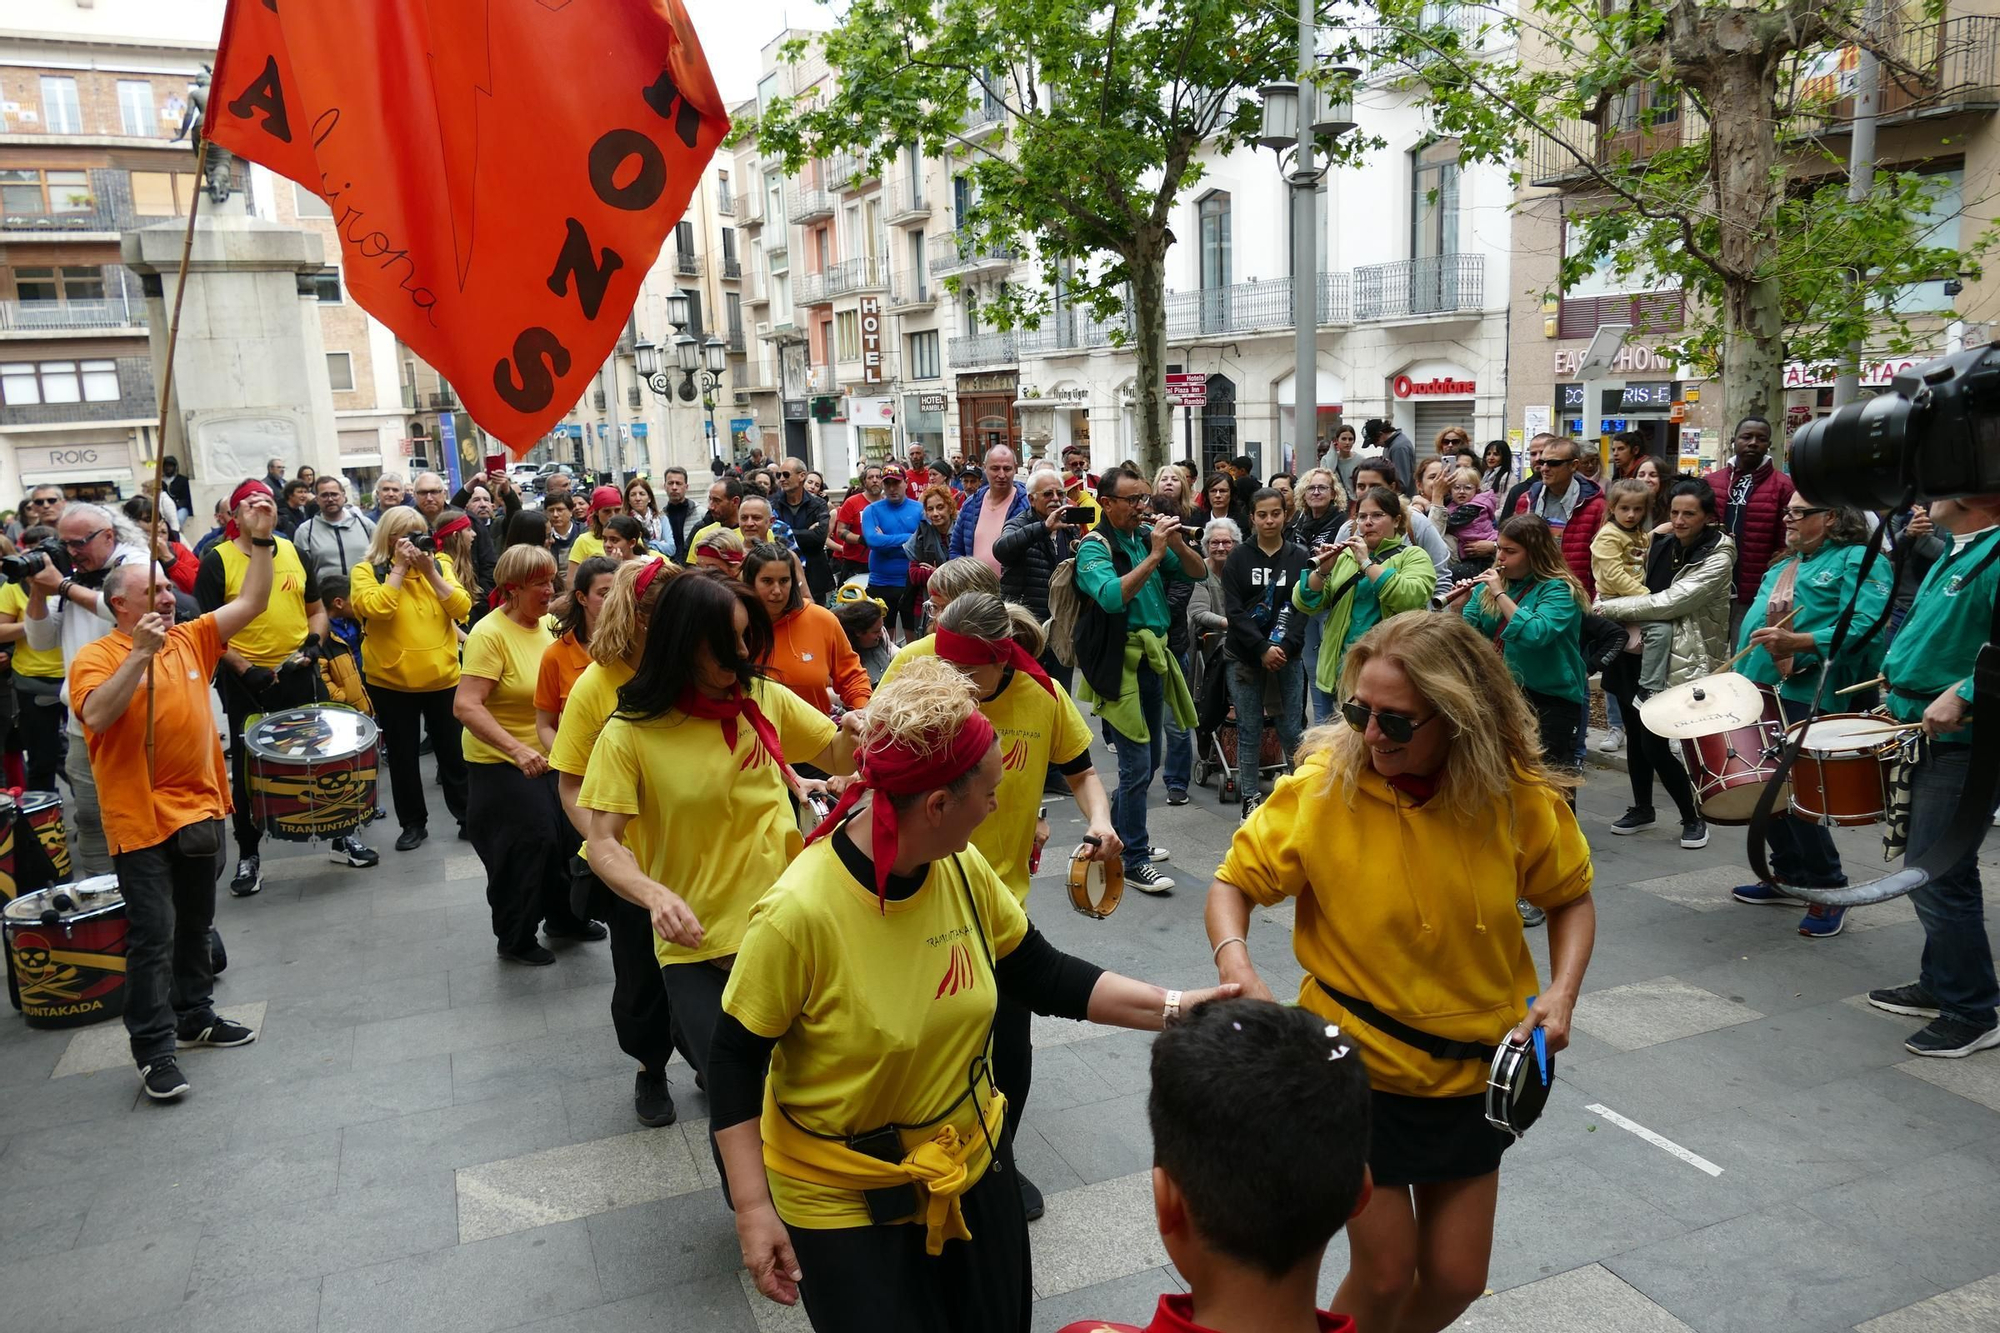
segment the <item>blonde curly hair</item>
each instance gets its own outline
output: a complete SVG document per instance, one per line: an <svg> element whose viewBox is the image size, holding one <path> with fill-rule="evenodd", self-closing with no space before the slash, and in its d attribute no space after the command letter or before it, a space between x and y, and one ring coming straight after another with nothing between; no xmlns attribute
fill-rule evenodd
<svg viewBox="0 0 2000 1333"><path fill-rule="evenodd" d="M977 709L977 702L964 675L948 662L934 656L915 657L900 665L895 675L878 688L867 705L862 752L889 742L932 760L947 755L956 736Z"/></svg>

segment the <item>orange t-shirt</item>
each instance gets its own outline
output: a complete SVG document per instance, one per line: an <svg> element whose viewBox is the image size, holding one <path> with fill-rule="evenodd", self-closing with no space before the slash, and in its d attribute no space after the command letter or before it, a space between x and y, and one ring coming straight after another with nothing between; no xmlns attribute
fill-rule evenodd
<svg viewBox="0 0 2000 1333"><path fill-rule="evenodd" d="M815 603L806 603L797 611L785 616L774 627L774 641L766 672L770 680L782 684L822 714L829 713L828 690L831 686L849 710L861 708L868 703L873 692L867 674L836 616Z"/></svg>
<svg viewBox="0 0 2000 1333"><path fill-rule="evenodd" d="M125 711L102 733L84 728L104 829L113 854L153 847L192 823L227 816L232 809L226 765L210 702L210 680L225 648L211 614L171 629L153 661L155 750L153 772L149 783L145 747L148 684L142 676ZM131 653L133 640L124 631L115 630L78 651L68 677L73 708L80 719L91 693L106 682Z"/></svg>
<svg viewBox="0 0 2000 1333"><path fill-rule="evenodd" d="M571 633L556 638L544 651L537 678L534 700L536 709L560 716L575 683L592 660L586 647L578 643Z"/></svg>

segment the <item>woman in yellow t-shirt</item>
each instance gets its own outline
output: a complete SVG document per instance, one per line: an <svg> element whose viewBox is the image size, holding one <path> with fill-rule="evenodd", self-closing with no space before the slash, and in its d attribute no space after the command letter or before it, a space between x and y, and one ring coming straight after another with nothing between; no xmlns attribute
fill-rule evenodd
<svg viewBox="0 0 2000 1333"><path fill-rule="evenodd" d="M553 963L556 956L536 939L543 924L551 938L601 940L607 932L601 924L576 917L568 903L566 864L561 854L562 818L555 781L535 726L535 691L543 652L551 639L541 624L553 597L554 559L544 548L524 545L508 549L496 564L492 613L481 619L467 638L453 712L464 728L462 746L468 777L467 831L488 877L487 895L500 959L537 966Z"/></svg>
<svg viewBox="0 0 2000 1333"><path fill-rule="evenodd" d="M640 659L651 615L668 583L681 572L671 563L630 561L620 564L598 555L575 567L611 570L610 586L589 629L587 665L572 685L560 712L549 754L570 836L564 847L578 850L589 831L587 815L576 803L601 730L618 707L618 689L631 679ZM649 912L609 890L579 854L565 857L571 879L572 905L607 924L614 981L609 1003L619 1048L639 1063L633 1095L635 1115L647 1128L671 1124L678 1117L665 1074L677 1037L656 954Z"/></svg>
<svg viewBox="0 0 2000 1333"><path fill-rule="evenodd" d="M703 1076L724 985L752 906L802 846L793 812L790 761L808 762L829 773L850 773L858 715L841 729L786 688L763 678L756 665L770 650L770 624L748 587L710 576L659 572L652 579L666 584L648 624L644 653L636 672L618 693L618 706L596 740L576 803L587 819L590 868L609 888L650 915L657 966L691 1065Z"/></svg>
<svg viewBox="0 0 2000 1333"><path fill-rule="evenodd" d="M25 750L27 791L53 793L63 757L64 710L59 699L64 675L61 648L33 649L25 639L25 620L30 584L10 582L0 587L0 651L11 652L17 702L16 723ZM37 524L23 531L21 546L27 550L55 537L54 527ZM15 553L10 542L5 553Z"/></svg>
<svg viewBox="0 0 2000 1333"><path fill-rule="evenodd" d="M1092 765L1089 729L1066 691L1037 662L1044 645L1041 628L1030 611L987 592L969 592L950 600L939 617L937 634L908 644L883 675L885 685L910 661L935 656L955 665L972 686L980 710L998 733L1004 772L994 813L980 824L972 843L1025 910L1032 869L1051 833L1044 810L1044 777L1052 768L1063 774L1096 842L1091 857L1107 864L1119 864L1123 846L1113 827L1108 797ZM1029 1009L1002 996L994 1034L994 1076L1011 1109L1006 1136L1010 1142L1024 1110L1033 1075ZM1016 1174L1029 1221L1043 1212L1042 1195L1029 1179Z"/></svg>
<svg viewBox="0 0 2000 1333"><path fill-rule="evenodd" d="M802 1295L815 1328L903 1333L1016 1333L1027 1326L1031 1281L1026 1222L1006 1140L1007 1103L989 1073L997 1003L1002 994L1040 1013L1151 1031L1234 985L1182 994L1119 976L1058 952L1032 927L1015 896L970 841L996 808L1006 771L1001 741L956 668L937 659L909 660L869 703L859 780L801 855L756 904L730 976L709 1054L708 1092L746 1267L766 1297L790 1306ZM865 796L867 816L847 818Z"/></svg>
<svg viewBox="0 0 2000 1333"><path fill-rule="evenodd" d="M1337 684L1343 721L1308 733L1295 770L1241 826L1209 892L1206 921L1220 976L1255 997L1271 998L1245 943L1253 907L1296 899L1293 951L1305 971L1297 1002L1335 1024L1361 1051L1373 1091L1372 1200L1348 1225L1351 1268L1331 1304L1363 1328L1443 1329L1485 1290L1502 1151L1513 1139L1484 1120L1483 1091L1496 1043L1544 1029L1548 1052L1562 1051L1594 939L1590 853L1560 784L1543 765L1535 717L1519 691L1493 689L1496 662L1491 644L1459 616L1405 615L1386 620L1348 647ZM1541 987L1515 904L1520 898L1546 911L1553 976Z"/></svg>

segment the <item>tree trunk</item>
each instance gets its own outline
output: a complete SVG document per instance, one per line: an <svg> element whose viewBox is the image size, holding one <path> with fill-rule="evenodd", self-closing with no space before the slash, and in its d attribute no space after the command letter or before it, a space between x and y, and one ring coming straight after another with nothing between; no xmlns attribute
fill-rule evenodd
<svg viewBox="0 0 2000 1333"><path fill-rule="evenodd" d="M1125 256L1131 276L1131 337L1135 357L1134 410L1138 426L1140 462L1148 480L1169 461L1168 411L1164 393L1165 341L1165 232L1148 229L1138 234Z"/></svg>
<svg viewBox="0 0 2000 1333"><path fill-rule="evenodd" d="M1704 83L1713 118L1710 151L1714 197L1721 211L1716 251L1723 268L1725 335L1722 382L1725 438L1743 416L1772 418L1774 446L1782 441L1784 338L1780 284L1776 272L1777 148L1770 121L1776 101L1775 58L1760 49L1717 61Z"/></svg>

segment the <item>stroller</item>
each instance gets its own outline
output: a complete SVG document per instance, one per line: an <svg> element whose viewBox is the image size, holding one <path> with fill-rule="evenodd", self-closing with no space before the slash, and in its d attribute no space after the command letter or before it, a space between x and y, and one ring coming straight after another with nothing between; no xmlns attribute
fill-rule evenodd
<svg viewBox="0 0 2000 1333"><path fill-rule="evenodd" d="M1219 801L1225 805L1242 799L1236 763L1239 721L1232 704L1226 674L1231 664L1226 652L1218 649L1205 655L1195 702L1197 715L1194 778L1198 785L1206 786L1220 774ZM1257 780L1286 771L1287 764L1273 718L1264 715L1260 720L1262 732Z"/></svg>

